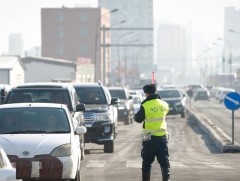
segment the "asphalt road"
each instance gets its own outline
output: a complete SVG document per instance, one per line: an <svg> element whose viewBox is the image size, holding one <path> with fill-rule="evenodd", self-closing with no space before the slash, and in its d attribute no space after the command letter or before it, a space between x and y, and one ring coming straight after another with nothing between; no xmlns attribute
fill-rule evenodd
<svg viewBox="0 0 240 181"><path fill-rule="evenodd" d="M193 120L184 119L179 116L170 116L167 118L169 133L169 146L171 169L171 181L186 181L190 180L199 181L240 181L240 166L239 162L240 158L240 153L220 153L208 136L203 131L198 128ZM111 154L107 154L103 152L103 146L94 144L86 144L86 154L84 159L81 164L82 181L141 181L141 159L140 155L141 147L141 124L135 123L128 125L124 125L120 123L118 129L118 135L115 141L115 152ZM151 181L161 181L161 172L158 164L155 160L152 169Z"/></svg>
<svg viewBox="0 0 240 181"><path fill-rule="evenodd" d="M213 98L209 101L211 102L205 101L198 101L196 102L192 101L192 106L198 111L202 113L210 119L214 124L220 128L232 138L232 111L226 108L224 104L225 103L218 103L220 102L214 99L216 98ZM239 109L235 111L234 112L234 140L240 143L240 109Z"/></svg>

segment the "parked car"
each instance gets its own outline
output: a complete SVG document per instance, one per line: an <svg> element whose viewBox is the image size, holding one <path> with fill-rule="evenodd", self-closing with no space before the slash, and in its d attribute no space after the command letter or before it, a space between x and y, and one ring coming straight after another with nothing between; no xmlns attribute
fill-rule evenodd
<svg viewBox="0 0 240 181"><path fill-rule="evenodd" d="M161 89L157 90L157 95L158 93L162 100L166 101L169 105L169 111L167 115L175 115L180 114L183 119L185 116L185 94L182 94L179 89L174 89L174 88L172 89Z"/></svg>
<svg viewBox="0 0 240 181"><path fill-rule="evenodd" d="M108 89L112 97L118 97L120 100L118 107L117 105L118 111L118 121L124 122L125 125L127 125L131 123L133 123L134 116L133 109L133 103L132 96L130 96L128 88L124 87L108 87Z"/></svg>
<svg viewBox="0 0 240 181"><path fill-rule="evenodd" d="M0 180L3 181L21 181L21 179L16 179L16 170L12 165L9 160L4 150L0 144Z"/></svg>
<svg viewBox="0 0 240 181"><path fill-rule="evenodd" d="M83 126L78 126L76 120L72 119L71 114L66 105L49 103L19 103L15 104L0 105L0 143L6 152L12 165L16 165L16 178L20 179L29 180L33 179L64 180L71 179L76 181L80 181L80 177L81 149L80 144L79 135L86 133L86 128Z"/></svg>
<svg viewBox="0 0 240 181"><path fill-rule="evenodd" d="M206 89L201 89L197 90L197 91L194 95L194 101L203 100L211 101L210 100L210 94L208 90Z"/></svg>
<svg viewBox="0 0 240 181"><path fill-rule="evenodd" d="M77 96L74 88L71 84L65 83L56 83L51 82L47 83L28 83L16 86L17 87L12 87L6 96L3 103L5 104L29 102L58 103L67 105L67 106L71 114L73 119L80 125L84 124L83 112L82 112L84 110L85 110L84 104L80 103ZM84 156L84 135L80 135L81 147L82 155L81 157L83 160ZM81 111L77 111L77 107L83 107Z"/></svg>
<svg viewBox="0 0 240 181"><path fill-rule="evenodd" d="M73 85L76 91L79 101L85 104L86 108L84 112L84 120L85 120L84 124L87 128L87 132L85 135L85 142L87 143L92 142L90 143L103 144L104 146L104 152L109 153L114 152L114 141L117 135L117 128L118 124L117 119L117 113L118 115L117 108L113 105L117 105L119 102L119 98L112 98L110 94L108 89L100 83L77 83Z"/></svg>

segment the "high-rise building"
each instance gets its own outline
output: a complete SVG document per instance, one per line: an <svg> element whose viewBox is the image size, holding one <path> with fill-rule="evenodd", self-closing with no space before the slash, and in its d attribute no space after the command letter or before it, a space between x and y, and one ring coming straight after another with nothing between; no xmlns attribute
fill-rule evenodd
<svg viewBox="0 0 240 181"><path fill-rule="evenodd" d="M110 62L109 59L109 47L102 48L100 45L104 43L109 44L110 40L109 32L105 34L105 38L103 38L104 34L101 29L104 23L105 27L110 27L110 13L108 10L101 8L71 8L64 7L60 8L44 8L41 10L42 26L42 56L68 60L75 62L80 58L86 58L91 60L90 63L95 65L95 81L100 80L104 82L108 83Z"/></svg>
<svg viewBox="0 0 240 181"><path fill-rule="evenodd" d="M113 46L111 48L111 68L113 73L117 73L119 75L112 75L116 81L118 80L120 84L123 83L131 84L134 81L128 80L134 77L140 77L147 78L151 79L151 76L153 68L153 46L141 46L141 45L145 44L149 45L153 45L153 1L151 0L98 0L98 6L112 10L117 8L119 12L112 14L111 19L112 28L111 32L111 44L117 45L121 45L136 44L140 46ZM123 21L127 21L124 23L119 23Z"/></svg>
<svg viewBox="0 0 240 181"><path fill-rule="evenodd" d="M225 65L225 73L232 71L232 73L236 72L236 68L240 68L240 26L239 22L240 18L240 10L236 10L235 7L227 7L225 8L224 25L224 39L223 37L224 45L224 55L226 60ZM232 63L231 67L227 66L229 65L229 60L230 54L231 52L231 59Z"/></svg>
<svg viewBox="0 0 240 181"><path fill-rule="evenodd" d="M11 55L18 56L22 56L23 54L23 44L22 35L18 33L13 33L9 35L9 43L8 54Z"/></svg>
<svg viewBox="0 0 240 181"><path fill-rule="evenodd" d="M159 79L159 82L164 83L185 84L184 80L190 80L192 72L193 65L192 58L192 36L191 27L186 25L187 26L183 26L172 24L160 24L158 28L157 39L157 59L158 71L155 78Z"/></svg>

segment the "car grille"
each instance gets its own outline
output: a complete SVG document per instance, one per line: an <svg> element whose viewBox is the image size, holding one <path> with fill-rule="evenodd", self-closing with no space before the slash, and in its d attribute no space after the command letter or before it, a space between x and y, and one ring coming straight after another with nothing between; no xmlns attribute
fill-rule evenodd
<svg viewBox="0 0 240 181"><path fill-rule="evenodd" d="M92 121L96 118L96 114L93 112L84 112L84 121Z"/></svg>

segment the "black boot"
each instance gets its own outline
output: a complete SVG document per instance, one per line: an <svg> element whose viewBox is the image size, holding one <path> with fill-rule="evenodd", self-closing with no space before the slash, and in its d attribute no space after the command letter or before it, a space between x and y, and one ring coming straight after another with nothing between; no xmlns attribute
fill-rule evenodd
<svg viewBox="0 0 240 181"><path fill-rule="evenodd" d="M170 181L170 172L168 168L162 168L162 181Z"/></svg>
<svg viewBox="0 0 240 181"><path fill-rule="evenodd" d="M142 181L150 181L150 173L142 172Z"/></svg>

